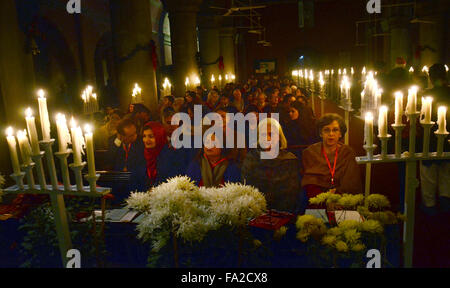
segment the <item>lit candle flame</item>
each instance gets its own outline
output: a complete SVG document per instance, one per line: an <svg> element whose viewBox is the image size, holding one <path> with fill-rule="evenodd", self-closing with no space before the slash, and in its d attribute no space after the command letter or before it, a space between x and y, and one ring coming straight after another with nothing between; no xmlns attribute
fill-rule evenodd
<svg viewBox="0 0 450 288"><path fill-rule="evenodd" d="M299 75L297 70L293 70L295 71L292 71L292 76L297 77Z"/></svg>
<svg viewBox="0 0 450 288"><path fill-rule="evenodd" d="M214 74L212 74L211 78L211 82L214 82L215 80Z"/></svg>
<svg viewBox="0 0 450 288"><path fill-rule="evenodd" d="M367 112L365 115L365 120L368 121L373 121L373 116L372 112Z"/></svg>
<svg viewBox="0 0 450 288"><path fill-rule="evenodd" d="M39 89L41 90L38 90L37 95L38 93L39 98L45 98L45 93L43 89Z"/></svg>
<svg viewBox="0 0 450 288"><path fill-rule="evenodd" d="M70 122L71 126L71 128L76 128L77 127L77 123L73 117L72 117Z"/></svg>
<svg viewBox="0 0 450 288"><path fill-rule="evenodd" d="M84 129L86 133L87 134L91 134L92 133L92 129L91 125L87 124L85 125L85 129Z"/></svg>
<svg viewBox="0 0 450 288"><path fill-rule="evenodd" d="M6 130L6 135L9 137L13 136L14 131L12 127L8 127Z"/></svg>
<svg viewBox="0 0 450 288"><path fill-rule="evenodd" d="M31 108L27 108L25 111L26 117L32 117L33 116L33 112L32 112Z"/></svg>
<svg viewBox="0 0 450 288"><path fill-rule="evenodd" d="M189 79L190 78L186 77L185 86L188 86L189 84Z"/></svg>
<svg viewBox="0 0 450 288"><path fill-rule="evenodd" d="M428 73L429 71L428 67L425 65L424 67L423 65L422 72Z"/></svg>
<svg viewBox="0 0 450 288"><path fill-rule="evenodd" d="M139 94L141 94L142 90L136 82L135 85L135 86L133 90L132 95L134 97Z"/></svg>
<svg viewBox="0 0 450 288"><path fill-rule="evenodd" d="M414 68L411 66L409 70L410 73L413 73L414 72Z"/></svg>

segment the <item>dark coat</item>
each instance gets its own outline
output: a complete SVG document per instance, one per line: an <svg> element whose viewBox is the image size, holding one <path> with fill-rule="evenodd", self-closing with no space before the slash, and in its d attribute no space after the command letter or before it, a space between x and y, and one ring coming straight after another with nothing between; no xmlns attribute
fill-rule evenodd
<svg viewBox="0 0 450 288"><path fill-rule="evenodd" d="M244 184L253 186L257 188L265 195L269 209L273 209L282 211L295 212L300 190L300 172L298 161L294 154L281 149L277 158L273 159L261 159L261 149L252 149L247 154L241 169L242 173L242 180Z"/></svg>

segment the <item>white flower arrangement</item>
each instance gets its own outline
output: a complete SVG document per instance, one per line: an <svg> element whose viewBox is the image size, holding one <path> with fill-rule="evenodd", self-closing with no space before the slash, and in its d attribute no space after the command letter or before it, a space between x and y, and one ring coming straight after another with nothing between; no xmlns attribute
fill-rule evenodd
<svg viewBox="0 0 450 288"><path fill-rule="evenodd" d="M128 208L139 210L146 215L137 228L139 232L138 238L152 242L154 251L159 251L167 242L172 234L186 241L201 241L209 231L218 229L223 225L237 226L246 224L248 220L262 214L266 208L266 202L264 196L255 188L239 184L227 184L221 188L198 188L190 178L183 176L179 176L170 179L166 182L146 192L134 192L127 200Z"/></svg>

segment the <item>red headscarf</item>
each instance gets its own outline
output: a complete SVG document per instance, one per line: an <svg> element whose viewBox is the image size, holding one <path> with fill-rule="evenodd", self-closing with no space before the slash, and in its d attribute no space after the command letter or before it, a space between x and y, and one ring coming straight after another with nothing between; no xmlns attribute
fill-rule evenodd
<svg viewBox="0 0 450 288"><path fill-rule="evenodd" d="M167 143L167 138L166 133L161 123L155 122L148 122L144 127L150 127L155 137L156 145L154 148L144 148L144 155L147 162L147 173L148 177L152 180L156 177L157 173L156 168L157 158L165 144Z"/></svg>

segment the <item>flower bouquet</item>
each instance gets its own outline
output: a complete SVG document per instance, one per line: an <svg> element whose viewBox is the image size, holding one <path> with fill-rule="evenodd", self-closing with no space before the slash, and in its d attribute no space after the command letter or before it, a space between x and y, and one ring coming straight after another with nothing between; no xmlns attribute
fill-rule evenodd
<svg viewBox="0 0 450 288"><path fill-rule="evenodd" d="M127 200L127 207L142 212L144 216L143 220L137 227L139 232L138 238L152 243L152 252L159 252L172 238L175 266L178 267L178 244L177 240L181 239L185 242L201 242L210 231L218 230L222 227L236 228L240 229L246 225L249 220L262 214L266 209L266 202L264 196L255 188L245 185L228 183L219 188L199 188L188 177L180 176L170 179L166 182L146 192L134 192Z"/></svg>
<svg viewBox="0 0 450 288"><path fill-rule="evenodd" d="M358 211L361 216L363 221L351 220L329 221L334 227L327 227L322 219L309 215L299 216L296 224L298 232L297 237L300 241L312 246L313 256L318 260L325 260L327 266L337 267L339 258L356 259L351 265L358 267L364 264L362 260L365 253L366 248L377 248L385 252L386 248L386 239L383 234L385 225L398 223L404 219L404 216L400 214L395 214L391 211L386 211L390 206L389 200L383 195L377 194L373 194L365 198L362 194L353 195L345 194L341 195L327 192L310 199L310 203L316 205L326 204L330 212L336 212L342 210ZM332 210L329 208L332 203Z"/></svg>

